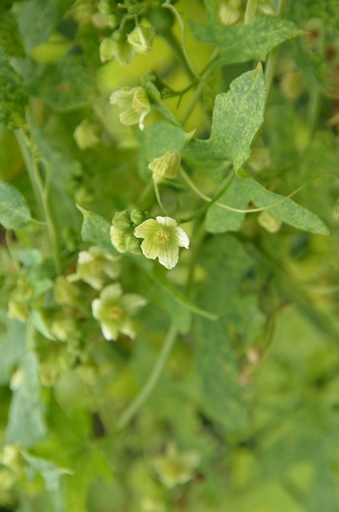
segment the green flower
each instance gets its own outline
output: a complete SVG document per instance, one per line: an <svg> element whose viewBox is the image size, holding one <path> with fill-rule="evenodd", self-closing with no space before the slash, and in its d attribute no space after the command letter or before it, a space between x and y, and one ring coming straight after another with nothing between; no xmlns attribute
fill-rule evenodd
<svg viewBox="0 0 339 512"><path fill-rule="evenodd" d="M92 303L92 311L94 318L100 322L102 333L106 340L111 340L116 341L118 337L119 332L128 336L133 339L136 335L131 318L139 308L145 305L147 301L144 297L136 294L129 294L123 295L122 289L119 283L107 286L101 293L99 299L95 299Z"/></svg>
<svg viewBox="0 0 339 512"><path fill-rule="evenodd" d="M153 173L152 177L155 184L159 184L166 179L175 179L180 165L181 157L180 153L167 151L165 154L160 157L153 159L148 166Z"/></svg>
<svg viewBox="0 0 339 512"><path fill-rule="evenodd" d="M158 258L160 263L168 269L174 268L178 261L179 255L179 247L189 248L189 238L183 229L177 226L177 222L173 219L169 217L165 217L157 216L156 219L148 219L137 227L134 233L137 238L145 238L141 245L142 252L147 258L152 259Z"/></svg>
<svg viewBox="0 0 339 512"><path fill-rule="evenodd" d="M129 43L138 53L145 54L150 52L152 48L152 44L155 34L153 27L149 27L142 25L140 25L135 27L135 29L126 37Z"/></svg>
<svg viewBox="0 0 339 512"><path fill-rule="evenodd" d="M111 94L110 99L110 103L118 106L124 110L119 116L121 123L129 126L132 125L139 124L139 128L143 131L144 125L143 123L145 118L149 113L151 109L150 103L144 88L140 87L128 88L130 87L124 87L121 89Z"/></svg>
<svg viewBox="0 0 339 512"><path fill-rule="evenodd" d="M116 39L113 37L109 37L102 40L99 50L101 63L104 63L111 60L115 57L119 63L125 65L130 63L132 59L135 54L134 48L128 43L126 37L124 41L118 37Z"/></svg>
<svg viewBox="0 0 339 512"><path fill-rule="evenodd" d="M73 282L78 280L82 280L88 284L93 288L99 290L103 287L107 276L112 279L116 279L120 273L119 258L103 252L97 247L93 246L87 251L83 251L79 253L76 274L68 275L68 281Z"/></svg>
<svg viewBox="0 0 339 512"><path fill-rule="evenodd" d="M76 127L73 136L77 144L80 149L86 149L94 146L100 142L99 135L99 128L96 124L92 124L89 120L85 119Z"/></svg>
<svg viewBox="0 0 339 512"><path fill-rule="evenodd" d="M184 484L193 478L195 470L199 462L200 458L199 454L196 452L190 452L178 453L175 445L170 444L167 449L167 453L163 456L154 458L152 463L153 467L163 484L170 489L174 487L178 484Z"/></svg>

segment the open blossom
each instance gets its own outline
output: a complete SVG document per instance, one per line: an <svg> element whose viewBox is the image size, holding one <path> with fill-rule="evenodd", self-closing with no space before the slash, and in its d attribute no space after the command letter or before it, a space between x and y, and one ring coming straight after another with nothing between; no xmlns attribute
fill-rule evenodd
<svg viewBox="0 0 339 512"><path fill-rule="evenodd" d="M160 263L168 269L172 269L177 264L179 256L179 247L189 248L189 238L183 229L177 226L177 222L173 219L169 217L165 217L157 216L156 219L149 219L145 221L136 228L134 233L136 237L144 239L141 245L142 252L147 258L152 259L158 258Z"/></svg>
<svg viewBox="0 0 339 512"><path fill-rule="evenodd" d="M121 123L129 126L132 125L138 124L141 131L144 127L144 120L151 110L151 106L145 90L143 87L136 87L132 88L124 87L122 89L112 93L110 97L110 103L118 106L123 109L119 116Z"/></svg>
<svg viewBox="0 0 339 512"><path fill-rule="evenodd" d="M128 294L124 295L120 284L116 283L104 288L100 294L100 298L96 299L92 302L92 311L94 318L100 322L102 333L106 340L111 340L116 341L118 337L119 332L128 336L133 339L136 335L131 318L137 311L140 307L144 306L147 302L145 298L136 294Z"/></svg>
<svg viewBox="0 0 339 512"><path fill-rule="evenodd" d="M88 251L81 251L79 254L76 273L68 276L68 281L72 282L80 280L85 282L95 289L99 290L103 287L106 280L106 276L112 279L115 279L119 276L120 272L119 258L108 253L103 252L97 246L91 246Z"/></svg>

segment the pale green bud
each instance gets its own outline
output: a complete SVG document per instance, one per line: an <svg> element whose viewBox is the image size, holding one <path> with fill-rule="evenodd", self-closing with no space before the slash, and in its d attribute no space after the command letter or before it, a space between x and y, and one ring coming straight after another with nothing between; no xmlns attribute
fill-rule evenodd
<svg viewBox="0 0 339 512"><path fill-rule="evenodd" d="M138 25L127 37L129 44L135 49L137 53L145 54L150 52L152 48L152 44L155 34L153 27L149 27L142 25Z"/></svg>
<svg viewBox="0 0 339 512"><path fill-rule="evenodd" d="M142 254L142 252L140 248L140 242L132 235L125 235L125 243L126 251L136 255L138 255Z"/></svg>
<svg viewBox="0 0 339 512"><path fill-rule="evenodd" d="M282 225L282 221L278 219L272 214L269 211L265 210L259 214L258 218L258 222L264 229L270 233L275 233L279 231Z"/></svg>
<svg viewBox="0 0 339 512"><path fill-rule="evenodd" d="M80 293L78 288L70 282L63 276L58 276L55 281L54 286L54 294L55 302L60 305L68 305L72 306L77 305L79 301L79 297Z"/></svg>
<svg viewBox="0 0 339 512"><path fill-rule="evenodd" d="M113 226L123 232L128 230L131 226L130 216L127 210L123 210L123 211L115 213L112 222Z"/></svg>
<svg viewBox="0 0 339 512"><path fill-rule="evenodd" d="M236 23L240 20L242 14L241 9L241 1L237 0L231 0L227 3L221 3L218 14L219 14L219 18L221 22L224 26L230 26Z"/></svg>
<svg viewBox="0 0 339 512"><path fill-rule="evenodd" d="M168 447L166 455L154 458L152 464L160 479L164 485L170 489L179 484L184 484L193 478L195 470L199 462L200 458L199 454L196 452L190 452L178 453L176 447L172 444Z"/></svg>
<svg viewBox="0 0 339 512"><path fill-rule="evenodd" d="M134 208L131 212L130 214L130 218L132 222L135 226L139 225L144 219L144 215L142 211L138 208Z"/></svg>
<svg viewBox="0 0 339 512"><path fill-rule="evenodd" d="M77 144L80 149L86 149L92 147L97 144L100 140L98 135L99 129L98 125L92 124L89 120L85 119L76 127L73 136Z"/></svg>
<svg viewBox="0 0 339 512"><path fill-rule="evenodd" d="M8 318L13 319L15 319L23 323L27 321L29 317L29 309L26 303L19 300L14 299L10 299L8 305L8 309L7 314Z"/></svg>
<svg viewBox="0 0 339 512"><path fill-rule="evenodd" d="M116 42L109 37L104 39L101 41L99 49L100 57L100 61L103 63L109 61L115 56Z"/></svg>
<svg viewBox="0 0 339 512"><path fill-rule="evenodd" d="M165 152L165 154L158 158L152 160L148 167L153 173L152 177L155 184L159 184L166 179L173 179L176 177L179 167L180 167L181 157L180 153Z"/></svg>
<svg viewBox="0 0 339 512"><path fill-rule="evenodd" d="M119 253L123 253L127 252L126 248L125 239L125 233L114 226L111 226L110 231L110 236L111 242L113 246Z"/></svg>

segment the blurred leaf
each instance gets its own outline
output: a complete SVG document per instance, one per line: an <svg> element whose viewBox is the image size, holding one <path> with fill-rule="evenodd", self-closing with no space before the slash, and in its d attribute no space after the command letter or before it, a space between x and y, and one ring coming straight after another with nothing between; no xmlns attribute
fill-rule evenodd
<svg viewBox="0 0 339 512"><path fill-rule="evenodd" d="M79 206L77 206L84 218L81 230L81 234L82 238L85 242L89 242L99 247L115 251L110 240L110 230L111 224L98 214L85 209Z"/></svg>
<svg viewBox="0 0 339 512"><path fill-rule="evenodd" d="M28 102L28 95L22 79L19 75L9 63L8 59L0 45L0 124L3 124L8 127L13 129L22 127L25 123L25 108Z"/></svg>
<svg viewBox="0 0 339 512"><path fill-rule="evenodd" d="M44 66L40 66L40 69L33 73L33 77L28 82L28 87L29 91L32 95L42 99L59 111L63 111L75 109L88 105L96 98L97 94L95 82L91 75L87 72L80 59L76 56L70 55L65 55L58 63L48 64Z"/></svg>
<svg viewBox="0 0 339 512"><path fill-rule="evenodd" d="M45 436L46 432L43 416L42 405L40 398L40 383L38 373L38 361L36 355L32 352L26 352L19 367L18 381L18 386L13 392L11 404L9 412L9 419L6 430L6 442L13 444L17 444L28 449Z"/></svg>
<svg viewBox="0 0 339 512"><path fill-rule="evenodd" d="M25 335L26 325L20 322L12 320L10 321L6 318L5 320L8 326L5 334L1 336L0 347L0 351L1 355L0 360L0 384L4 384L8 382L15 367L18 364L22 357L25 349Z"/></svg>
<svg viewBox="0 0 339 512"><path fill-rule="evenodd" d="M237 366L236 362L225 327L224 322L211 322L198 318L196 321L194 330L196 343L195 351L196 365L202 388L202 402L206 411L211 415L213 419L219 422L229 431L235 431L245 428L247 423L247 407L242 390L238 381Z"/></svg>
<svg viewBox="0 0 339 512"><path fill-rule="evenodd" d="M17 17L19 27L26 50L28 51L36 46L46 40L61 20L66 11L69 9L74 2L74 0L24 0L18 8Z"/></svg>
<svg viewBox="0 0 339 512"><path fill-rule="evenodd" d="M161 120L145 128L141 135L142 145L142 149L148 161L161 156L167 152L180 152L184 147L189 139L190 135L176 125L166 120Z"/></svg>
<svg viewBox="0 0 339 512"><path fill-rule="evenodd" d="M7 229L19 229L24 228L31 219L30 211L24 198L16 188L5 182L0 180L0 223Z"/></svg>
<svg viewBox="0 0 339 512"><path fill-rule="evenodd" d="M273 16L261 16L257 15L254 19L252 23L248 24L241 22L229 27L218 25L207 27L193 20L190 23L193 34L198 41L207 44L216 44L220 49L219 61L223 65L237 63L264 58L268 52L283 42L299 35L304 34L293 22Z"/></svg>
<svg viewBox="0 0 339 512"><path fill-rule="evenodd" d="M24 57L24 49L22 43L21 38L16 21L11 12L5 12L0 14L0 46L2 46L7 55L18 57Z"/></svg>
<svg viewBox="0 0 339 512"><path fill-rule="evenodd" d="M250 146L254 136L262 123L265 104L265 83L261 65L254 70L243 74L231 83L229 92L220 94L216 98L213 113L211 136L208 141L194 140L187 148L187 154L197 160L204 160L209 159L224 160L231 159L236 170L238 170L250 155Z"/></svg>
<svg viewBox="0 0 339 512"><path fill-rule="evenodd" d="M53 464L43 459L31 456L24 452L21 452L24 459L31 468L42 476L45 482L45 486L47 491L60 491L60 476L67 474L71 476L72 472L66 469L60 468Z"/></svg>
<svg viewBox="0 0 339 512"><path fill-rule="evenodd" d="M335 0L318 0L315 2L312 0L305 0L302 2L292 2L291 5L292 12L297 19L302 19L304 20L308 18L315 17L322 18L329 24L339 31L339 3Z"/></svg>

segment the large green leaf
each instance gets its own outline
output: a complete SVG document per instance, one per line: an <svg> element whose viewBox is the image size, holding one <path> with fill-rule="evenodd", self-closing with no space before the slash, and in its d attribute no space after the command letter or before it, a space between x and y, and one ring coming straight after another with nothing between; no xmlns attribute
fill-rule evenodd
<svg viewBox="0 0 339 512"><path fill-rule="evenodd" d="M220 49L219 59L221 64L226 64L237 63L264 58L268 52L283 42L289 39L297 36L303 33L293 22L273 16L261 16L257 15L254 19L252 23L248 24L242 22L232 26L226 27L219 25L215 25L207 27L195 21L191 21L191 28L196 39L203 43L210 44L216 44Z"/></svg>
<svg viewBox="0 0 339 512"><path fill-rule="evenodd" d="M25 0L19 7L17 11L17 19L24 44L27 52L47 39L52 32L61 20L66 11L69 9L74 2L74 0Z"/></svg>
<svg viewBox="0 0 339 512"><path fill-rule="evenodd" d="M22 79L10 64L8 58L0 45L0 123L10 128L19 128L23 126L25 122L25 108L28 102L28 95Z"/></svg>
<svg viewBox="0 0 339 512"><path fill-rule="evenodd" d="M61 111L70 110L82 107L90 103L97 97L95 81L92 77L86 70L80 59L76 56L72 55L65 55L58 63L42 66L40 70L35 72L32 79L28 81L28 89L31 94L44 100L56 109Z"/></svg>
<svg viewBox="0 0 339 512"><path fill-rule="evenodd" d="M38 372L38 361L36 355L32 352L27 352L23 358L19 367L17 378L18 381L17 386L13 393L12 400L9 412L9 418L6 430L6 442L14 444L18 444L23 447L28 448L32 446L44 437L46 431L43 417L42 404L40 400L40 384Z"/></svg>
<svg viewBox="0 0 339 512"><path fill-rule="evenodd" d="M26 225L31 219L30 211L24 198L16 188L5 182L0 180L0 223L7 229L19 229L25 227Z"/></svg>
<svg viewBox="0 0 339 512"><path fill-rule="evenodd" d="M302 230L317 234L329 235L329 231L327 227L321 219L312 212L296 203L291 199L285 199L283 195L276 194L268 190L252 178L236 178L224 195L219 198L218 202L225 205L244 210L251 201L258 208L278 204L268 209L275 217L292 226ZM244 213L236 213L223 208L214 203L209 210L206 217L206 228L213 233L219 233L238 229L245 215Z"/></svg>
<svg viewBox="0 0 339 512"><path fill-rule="evenodd" d="M142 149L147 160L149 161L162 155L168 151L171 152L179 152L183 149L191 135L187 133L178 126L167 120L161 120L145 128L141 135Z"/></svg>
<svg viewBox="0 0 339 512"><path fill-rule="evenodd" d="M208 141L194 140L187 148L187 155L196 160L232 160L235 170L240 168L250 155L250 147L252 140L262 123L265 105L265 84L261 64L255 70L244 73L230 84L230 90L226 93L219 94L216 98L213 113L211 136Z"/></svg>
<svg viewBox="0 0 339 512"><path fill-rule="evenodd" d="M8 12L4 12L0 14L0 46L2 46L5 51L7 55L18 57L24 57L24 50L19 32L17 23L12 13Z"/></svg>

